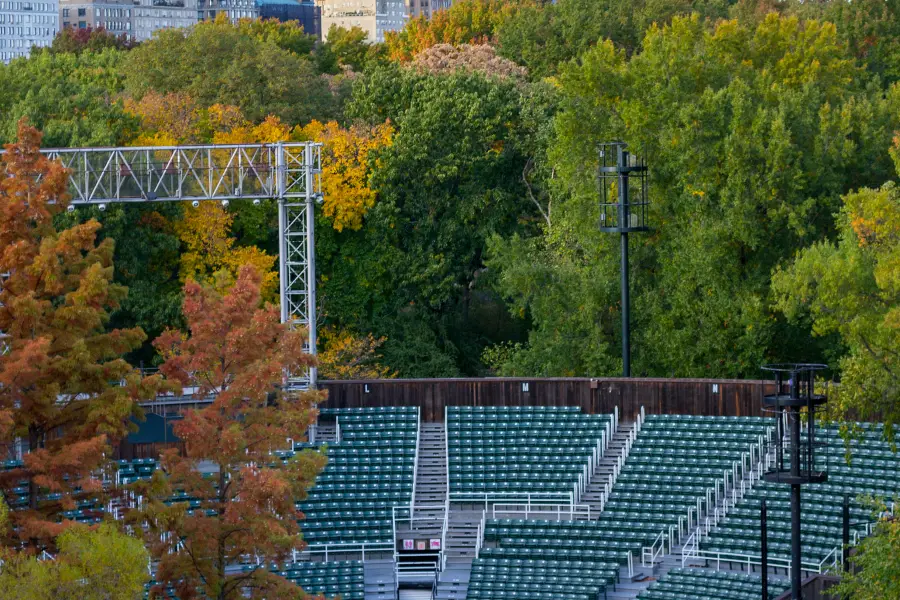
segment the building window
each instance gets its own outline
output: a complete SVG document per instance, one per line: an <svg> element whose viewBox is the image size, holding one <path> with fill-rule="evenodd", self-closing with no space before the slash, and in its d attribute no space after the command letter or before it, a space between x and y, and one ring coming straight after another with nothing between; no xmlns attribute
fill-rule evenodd
<svg viewBox="0 0 900 600"><path fill-rule="evenodd" d="M81 29L87 28L86 27L86 22L84 21L79 21L78 27Z"/></svg>
<svg viewBox="0 0 900 600"><path fill-rule="evenodd" d="M86 9L84 8L78 8L77 16L81 17L86 16Z"/></svg>
<svg viewBox="0 0 900 600"><path fill-rule="evenodd" d="M63 17L65 18L69 17L69 10L70 9L66 8L64 9L63 10Z"/></svg>

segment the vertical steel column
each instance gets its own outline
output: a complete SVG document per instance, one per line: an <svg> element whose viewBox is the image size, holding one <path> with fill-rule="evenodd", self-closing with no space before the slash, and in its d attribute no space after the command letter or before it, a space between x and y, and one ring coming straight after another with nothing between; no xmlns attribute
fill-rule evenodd
<svg viewBox="0 0 900 600"><path fill-rule="evenodd" d="M791 540L792 555L791 560L791 580L792 600L801 600L801 570L802 566L801 547L801 487L799 483L801 454L800 443L800 433L801 419L800 408L791 405L789 415L791 453L790 473L794 481L791 485L791 513L792 517ZM791 399L799 399L800 384L798 372L794 372L791 377L790 384Z"/></svg>
<svg viewBox="0 0 900 600"><path fill-rule="evenodd" d="M628 153L621 144L617 149L619 220L619 226L622 230L620 234L621 242L621 263L620 267L621 277L622 342L623 377L630 377L630 304L628 246L628 234L626 230L630 223L630 219L628 207Z"/></svg>
<svg viewBox="0 0 900 600"><path fill-rule="evenodd" d="M314 233L314 219L315 213L314 208L315 196L313 192L315 173L314 167L316 162L315 158L316 150L312 145L307 145L304 150L306 218L307 290L307 323L309 339L309 351L314 357L317 353L316 295L316 279ZM311 367L309 374L309 386L315 388L317 380L317 367Z"/></svg>
<svg viewBox="0 0 900 600"><path fill-rule="evenodd" d="M842 523L843 527L842 536L842 566L844 571L849 571L850 545L850 500L849 495L845 494L843 499L842 516Z"/></svg>
<svg viewBox="0 0 900 600"><path fill-rule="evenodd" d="M760 518L761 530L761 579L762 589L761 596L762 600L768 600L768 555L767 532L767 509L766 500L764 497L761 502Z"/></svg>
<svg viewBox="0 0 900 600"><path fill-rule="evenodd" d="M275 147L275 190L278 206L278 232L279 254L279 275L281 323L287 322L289 318L287 292L287 243L286 239L287 219L285 200L285 153L283 144L279 141Z"/></svg>

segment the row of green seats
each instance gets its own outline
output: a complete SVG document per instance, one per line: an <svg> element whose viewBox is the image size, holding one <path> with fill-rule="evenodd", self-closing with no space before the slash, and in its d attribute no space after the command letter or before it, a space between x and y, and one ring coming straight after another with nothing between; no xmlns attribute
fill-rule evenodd
<svg viewBox="0 0 900 600"><path fill-rule="evenodd" d="M762 584L760 576L698 569L679 569L675 568L637 596L638 600L758 600L762 592ZM781 595L787 587L783 581L769 577L768 598L773 599Z"/></svg>

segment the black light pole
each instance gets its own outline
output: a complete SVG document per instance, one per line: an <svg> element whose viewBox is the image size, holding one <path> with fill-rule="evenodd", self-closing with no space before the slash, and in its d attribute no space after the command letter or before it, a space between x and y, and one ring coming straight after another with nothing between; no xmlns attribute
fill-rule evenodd
<svg viewBox="0 0 900 600"><path fill-rule="evenodd" d="M802 547L801 542L801 485L827 482L827 471L816 460L816 448L822 444L815 442L815 411L827 401L825 395L815 393L815 373L828 368L824 365L798 364L767 365L762 368L774 374L776 379L776 393L764 396L764 406L777 417L776 463L773 471L766 473L765 480L791 485L791 600L801 600ZM806 436L802 436L801 425L804 415L807 423ZM785 440L785 426L789 442ZM786 455L790 465L785 465ZM787 453L784 447L788 443Z"/></svg>
<svg viewBox="0 0 900 600"><path fill-rule="evenodd" d="M630 300L628 247L628 234L634 232L644 232L649 230L646 223L648 201L647 196L647 165L629 152L624 142L613 142L601 145L600 154L601 220L600 227L601 231L620 234L621 254L620 270L621 275L622 346L623 377L631 377L630 331Z"/></svg>
<svg viewBox="0 0 900 600"><path fill-rule="evenodd" d="M764 497L761 502L760 518L761 530L761 581L762 587L761 594L762 600L768 600L768 555L767 532L767 509L766 500Z"/></svg>

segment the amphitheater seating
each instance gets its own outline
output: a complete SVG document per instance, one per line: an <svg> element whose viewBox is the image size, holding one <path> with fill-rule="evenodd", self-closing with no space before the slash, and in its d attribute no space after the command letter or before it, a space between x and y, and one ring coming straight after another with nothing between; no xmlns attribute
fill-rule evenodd
<svg viewBox="0 0 900 600"><path fill-rule="evenodd" d="M447 427L451 497L482 497L486 494L539 493L555 494L570 492L611 421L611 416L582 414L578 407L456 407L447 408Z"/></svg>
<svg viewBox="0 0 900 600"><path fill-rule="evenodd" d="M758 600L762 592L761 576L701 569L674 569L637 596L638 600ZM768 598L775 598L784 592L786 585L780 581L770 578L769 583Z"/></svg>
<svg viewBox="0 0 900 600"><path fill-rule="evenodd" d="M319 418L336 418L341 432L340 442L327 444L328 464L317 480L307 499L297 506L306 514L301 526L305 540L310 544L340 544L385 543L393 545L392 507L410 504L413 490L413 477L418 427L418 413L415 407L387 407L389 408L322 409ZM281 453L282 459L287 460L292 453ZM309 445L295 444L295 451Z"/></svg>
<svg viewBox="0 0 900 600"><path fill-rule="evenodd" d="M474 562L467 592L467 600L503 600L511 598L533 599L538 598L549 598L569 600L595 600L612 584L618 580L619 566L615 563L606 563L589 560L523 559L503 558L497 549L486 549L483 556Z"/></svg>
<svg viewBox="0 0 900 600"><path fill-rule="evenodd" d="M340 595L343 600L364 600L364 570L363 563L358 561L336 561L324 563L296 563L284 565L279 569L271 569L276 573L295 583L308 593L313 594L323 594L328 598Z"/></svg>
<svg viewBox="0 0 900 600"><path fill-rule="evenodd" d="M126 485L141 480L150 479L153 473L158 467L158 460L151 458L139 458L132 461L126 460L118 460L118 476L120 485Z"/></svg>
<svg viewBox="0 0 900 600"><path fill-rule="evenodd" d="M803 561L814 565L834 557L833 553L842 543L842 510L844 494L849 495L851 502L851 529L864 534L865 524L872 520L871 509L860 502L860 496L868 495L891 499L900 491L900 461L883 439L881 426L876 424L859 424L862 434L850 444L851 464L845 462L845 442L835 426L818 428L817 438L826 442L828 447L820 450L818 467L828 469L828 483L805 485L802 492L803 548ZM765 481L756 484L701 545L701 549L709 552L750 555L758 555L760 543L760 502L766 497L768 516L768 544L770 555L786 562L790 555L790 514L789 486Z"/></svg>
<svg viewBox="0 0 900 600"><path fill-rule="evenodd" d="M749 417L701 417L677 415L648 415L599 519L609 535L632 535L650 540L648 546L662 530L679 524L679 518L686 517L688 510L696 506L698 498L705 498L706 491L714 487L728 469L775 423L772 419Z"/></svg>
<svg viewBox="0 0 900 600"><path fill-rule="evenodd" d="M342 600L364 600L364 570L363 563L358 561L336 561L324 563L291 563L269 569L301 587L306 593L314 595L322 594L328 598L340 596ZM177 595L173 588L166 588L164 597L177 600ZM144 599L148 598L150 588L158 583L152 581L145 585ZM248 571L256 567L248 566L243 568Z"/></svg>

